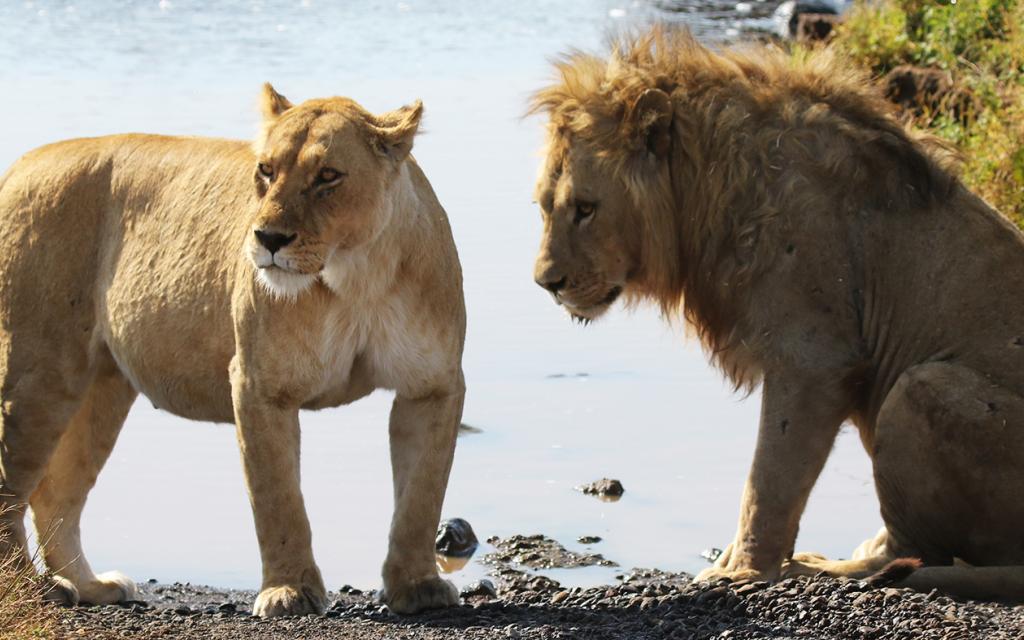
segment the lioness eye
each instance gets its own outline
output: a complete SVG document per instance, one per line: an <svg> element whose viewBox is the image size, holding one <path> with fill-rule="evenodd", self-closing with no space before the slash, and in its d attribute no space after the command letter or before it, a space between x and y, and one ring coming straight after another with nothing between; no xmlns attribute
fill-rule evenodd
<svg viewBox="0 0 1024 640"><path fill-rule="evenodd" d="M260 175L268 179L273 179L274 175L274 171L272 167L265 163L258 163L258 171Z"/></svg>
<svg viewBox="0 0 1024 640"><path fill-rule="evenodd" d="M322 184L333 182L339 179L344 174L334 169L326 167L320 170L317 175L317 183Z"/></svg>
<svg viewBox="0 0 1024 640"><path fill-rule="evenodd" d="M577 225L594 215L596 208L596 204L588 202L576 202L576 210L573 222Z"/></svg>

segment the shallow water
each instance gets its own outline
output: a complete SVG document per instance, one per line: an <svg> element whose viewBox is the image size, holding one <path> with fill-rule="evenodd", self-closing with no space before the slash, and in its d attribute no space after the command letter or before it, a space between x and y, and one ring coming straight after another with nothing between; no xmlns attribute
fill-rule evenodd
<svg viewBox="0 0 1024 640"><path fill-rule="evenodd" d="M746 26L760 26L772 4L755 2L741 15L732 3L576 1L470 2L164 2L0 3L0 71L5 97L0 112L0 167L39 144L64 138L130 131L250 138L257 125L255 103L260 83L268 79L293 100L336 93L352 96L374 111L390 109L419 97L426 103L425 134L417 138L415 153L449 214L464 267L469 324L465 361L468 388L465 421L484 430L461 438L443 515L468 518L480 536L543 532L576 549L579 534L605 538L591 548L622 565L696 571L707 564L698 554L706 547L726 545L733 533L740 491L753 452L759 397L737 397L706 363L697 345L663 324L653 310L619 311L585 330L572 324L530 277L541 224L531 196L542 126L538 118L522 118L527 96L549 76L546 59L570 46L599 48L607 33L659 18L685 22L706 39L722 38ZM135 577L239 587L259 586L259 558L232 427L186 422L138 401L83 517L84 546L94 568L118 568ZM386 431L390 396L380 392L350 407L303 415L303 486L314 533L315 554L329 586L377 587L391 507ZM797 547L844 556L880 525L867 460L854 433L844 431L808 506ZM573 486L605 476L620 478L627 490L621 501L609 504L575 492ZM570 585L607 582L616 570L594 568L546 573ZM452 578L461 585L486 571L472 561Z"/></svg>

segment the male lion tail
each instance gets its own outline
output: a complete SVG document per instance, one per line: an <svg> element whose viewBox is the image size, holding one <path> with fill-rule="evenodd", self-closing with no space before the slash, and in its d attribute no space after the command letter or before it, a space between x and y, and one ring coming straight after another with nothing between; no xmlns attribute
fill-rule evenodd
<svg viewBox="0 0 1024 640"><path fill-rule="evenodd" d="M990 566L978 567L966 565L922 567L919 559L896 559L866 580L875 587L893 586L927 592L935 589L959 597L986 600L1024 601L1024 566Z"/></svg>

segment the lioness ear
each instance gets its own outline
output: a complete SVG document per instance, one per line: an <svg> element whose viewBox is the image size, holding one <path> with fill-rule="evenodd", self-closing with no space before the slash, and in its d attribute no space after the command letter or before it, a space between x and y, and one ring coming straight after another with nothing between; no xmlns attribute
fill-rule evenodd
<svg viewBox="0 0 1024 640"><path fill-rule="evenodd" d="M634 117L638 119L638 130L644 136L647 149L658 158L663 158L668 154L671 143L671 127L673 112L671 98L663 91L659 89L648 89L639 98L633 110Z"/></svg>
<svg viewBox="0 0 1024 640"><path fill-rule="evenodd" d="M263 90L260 101L261 112L265 120L274 120L287 110L293 106L289 100L275 90L269 82L263 85Z"/></svg>
<svg viewBox="0 0 1024 640"><path fill-rule="evenodd" d="M423 111L422 101L417 100L411 105L377 116L377 125L374 130L377 136L377 151L391 158L397 162L403 161L410 154L413 144L413 139L417 132Z"/></svg>

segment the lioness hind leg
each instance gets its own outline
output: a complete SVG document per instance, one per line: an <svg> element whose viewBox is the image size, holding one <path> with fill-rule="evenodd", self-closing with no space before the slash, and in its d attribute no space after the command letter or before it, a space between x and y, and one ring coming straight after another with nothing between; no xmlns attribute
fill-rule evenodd
<svg viewBox="0 0 1024 640"><path fill-rule="evenodd" d="M90 387L48 465L45 476L29 499L43 558L47 568L56 575L67 580L77 588L81 603L108 604L138 598L135 584L123 574L111 572L96 576L81 550L80 519L87 497L111 451L137 392L110 361Z"/></svg>
<svg viewBox="0 0 1024 640"><path fill-rule="evenodd" d="M20 366L11 366L19 352L15 351L0 374L0 490L0 561L10 561L26 571L31 570L25 532L24 518L29 497L38 484L52 455L79 402L81 391L88 382L86 374L79 375L58 369L24 363ZM75 603L79 597L72 585L58 578L47 597L58 602ZM46 350L41 347L37 352L38 363L49 363Z"/></svg>

